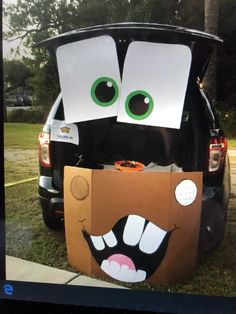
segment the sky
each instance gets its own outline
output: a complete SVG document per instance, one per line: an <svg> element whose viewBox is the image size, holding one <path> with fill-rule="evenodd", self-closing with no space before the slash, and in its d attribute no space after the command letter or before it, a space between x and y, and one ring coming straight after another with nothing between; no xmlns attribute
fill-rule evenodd
<svg viewBox="0 0 236 314"><path fill-rule="evenodd" d="M16 49L19 44L20 44L20 40L16 40L12 42L9 42L5 40L3 40L3 58L11 58L10 50L12 49ZM5 4L15 3L18 1L16 0L3 0L3 4L4 4L7 3ZM3 31L6 31L7 29L7 28L3 23Z"/></svg>

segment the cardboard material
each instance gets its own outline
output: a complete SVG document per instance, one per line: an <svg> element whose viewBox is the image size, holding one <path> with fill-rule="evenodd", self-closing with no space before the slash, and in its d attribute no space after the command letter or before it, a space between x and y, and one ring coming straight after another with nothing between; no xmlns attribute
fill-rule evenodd
<svg viewBox="0 0 236 314"><path fill-rule="evenodd" d="M180 128L182 114L192 57L190 48L184 45L131 41L126 54L121 84L120 71L115 41L111 36L99 36L97 37L70 43L60 46L56 51L60 83L62 94L66 123L79 122L116 116L118 122L173 128Z"/></svg>
<svg viewBox="0 0 236 314"><path fill-rule="evenodd" d="M182 113L187 86L192 57L190 48L184 45L155 43L147 42L132 42L129 46L126 55L122 79L122 88L117 121L122 122L147 125L173 128L180 129Z"/></svg>
<svg viewBox="0 0 236 314"><path fill-rule="evenodd" d="M65 119L66 123L71 123L116 116L119 96L120 84L120 73L115 43L111 36L101 36L66 44L59 47L56 51L60 83L64 107Z"/></svg>
<svg viewBox="0 0 236 314"><path fill-rule="evenodd" d="M117 170L95 170L72 167L65 167L64 180L65 228L69 263L77 270L88 275L93 275L101 279L107 279L128 282L136 282L147 281L151 283L164 283L182 280L192 274L196 262L199 232L202 191L202 173L198 172L147 172L143 171L131 172L121 172ZM175 188L185 180L191 180L190 191L187 184L177 189L181 199L188 198L182 206L177 200Z"/></svg>

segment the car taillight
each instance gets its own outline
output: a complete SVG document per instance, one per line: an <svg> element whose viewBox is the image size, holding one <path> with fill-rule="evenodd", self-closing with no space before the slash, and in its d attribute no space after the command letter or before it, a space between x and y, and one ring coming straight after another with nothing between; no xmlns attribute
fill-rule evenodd
<svg viewBox="0 0 236 314"><path fill-rule="evenodd" d="M42 131L39 135L39 161L42 166L49 168L51 167L50 156L50 134L47 132Z"/></svg>
<svg viewBox="0 0 236 314"><path fill-rule="evenodd" d="M222 166L224 161L227 150L227 141L226 137L222 136L218 137L215 137L211 138L209 146L209 162L208 171L211 173L213 173L221 169Z"/></svg>

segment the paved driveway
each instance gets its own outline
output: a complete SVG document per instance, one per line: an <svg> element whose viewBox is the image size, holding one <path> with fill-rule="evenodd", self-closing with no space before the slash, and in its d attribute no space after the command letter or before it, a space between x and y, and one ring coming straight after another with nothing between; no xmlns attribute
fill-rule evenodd
<svg viewBox="0 0 236 314"><path fill-rule="evenodd" d="M227 218L227 226L226 233L229 237L231 243L234 245L236 244L236 149L229 151L230 164L231 174L231 196L229 202L229 208Z"/></svg>
<svg viewBox="0 0 236 314"><path fill-rule="evenodd" d="M236 197L236 149L232 149L234 150L229 150L230 165L231 175L231 193L235 195L231 195L235 197Z"/></svg>

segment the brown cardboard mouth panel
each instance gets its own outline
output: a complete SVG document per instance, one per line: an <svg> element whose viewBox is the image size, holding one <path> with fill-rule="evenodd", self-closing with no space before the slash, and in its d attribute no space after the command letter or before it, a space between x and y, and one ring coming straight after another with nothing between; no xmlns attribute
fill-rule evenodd
<svg viewBox="0 0 236 314"><path fill-rule="evenodd" d="M147 280L151 282L170 282L184 278L193 271L197 254L201 205L202 183L202 173L198 172L159 173L155 172L121 172L117 170L95 170L72 167L65 167L64 191L65 195L65 225L68 255L70 264L81 272L101 278L111 278L125 282L138 282Z"/></svg>
<svg viewBox="0 0 236 314"><path fill-rule="evenodd" d="M169 231L164 230L140 216L136 215L130 215L120 219L108 233L98 236L94 236L87 233L86 230L83 230L84 237L87 242L93 257L104 272L115 279L126 282L137 282L144 281L153 274L160 264L165 255L170 237L173 231L177 229L177 227Z"/></svg>

